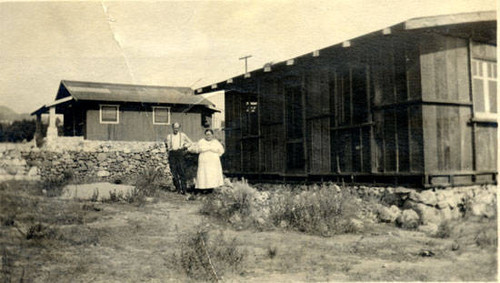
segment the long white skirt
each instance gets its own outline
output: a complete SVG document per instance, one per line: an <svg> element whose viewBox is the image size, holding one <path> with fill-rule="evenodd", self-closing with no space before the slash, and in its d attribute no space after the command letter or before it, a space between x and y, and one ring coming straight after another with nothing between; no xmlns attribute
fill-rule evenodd
<svg viewBox="0 0 500 283"><path fill-rule="evenodd" d="M219 155L213 152L208 151L199 154L197 176L195 181L196 185L196 189L210 189L218 187L224 185L223 178L222 168Z"/></svg>

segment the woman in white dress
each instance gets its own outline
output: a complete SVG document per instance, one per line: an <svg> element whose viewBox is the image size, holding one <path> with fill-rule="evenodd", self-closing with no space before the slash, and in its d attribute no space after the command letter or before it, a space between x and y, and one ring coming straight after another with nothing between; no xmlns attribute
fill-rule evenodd
<svg viewBox="0 0 500 283"><path fill-rule="evenodd" d="M214 132L210 129L205 129L205 138L200 140L195 147L195 151L199 153L197 175L195 182L195 188L198 190L203 190L203 192L207 192L224 184L220 156L224 153L224 149L222 145L218 140L214 138Z"/></svg>

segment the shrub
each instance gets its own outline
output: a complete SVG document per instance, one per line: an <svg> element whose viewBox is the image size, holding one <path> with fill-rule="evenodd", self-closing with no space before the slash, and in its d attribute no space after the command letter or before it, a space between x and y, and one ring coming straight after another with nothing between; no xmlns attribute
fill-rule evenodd
<svg viewBox="0 0 500 283"><path fill-rule="evenodd" d="M240 270L246 254L239 249L235 238L229 241L225 239L222 232L211 242L207 231L198 230L197 232L185 235L180 240L180 253L173 256L174 262L187 276L195 280L208 281L219 281L224 274L231 271L235 272Z"/></svg>
<svg viewBox="0 0 500 283"><path fill-rule="evenodd" d="M498 241L498 237L496 228L492 226L488 227L485 227L479 231L474 240L477 245L478 246L482 248L486 248L494 246L496 247Z"/></svg>
<svg viewBox="0 0 500 283"><path fill-rule="evenodd" d="M325 236L336 234L356 232L360 228L353 220L358 218L359 210L358 204L355 197L348 190L342 190L338 191L329 186L314 186L308 190L300 192L284 192L274 197L271 203L271 217L275 226L287 227L311 234L319 234Z"/></svg>
<svg viewBox="0 0 500 283"><path fill-rule="evenodd" d="M278 250L276 246L268 246L267 251L267 253L268 257L272 259L275 258L278 252Z"/></svg>
<svg viewBox="0 0 500 283"><path fill-rule="evenodd" d="M247 218L252 214L253 201L256 194L257 190L253 188L243 181L244 182L237 182L233 183L233 187L223 187L219 190L214 191L213 195L204 201L200 210L202 214L213 216L224 221L229 221L232 217L236 215L240 218Z"/></svg>
<svg viewBox="0 0 500 283"><path fill-rule="evenodd" d="M55 230L43 224L39 223L38 223L29 227L29 228L26 234L26 239L29 240L34 239L32 240L50 239L54 239L58 236Z"/></svg>
<svg viewBox="0 0 500 283"><path fill-rule="evenodd" d="M157 196L159 192L165 185L163 181L163 177L160 171L153 167L148 167L143 170L139 175L136 180L135 185L137 192L137 194L140 194L146 197L152 197Z"/></svg>
<svg viewBox="0 0 500 283"><path fill-rule="evenodd" d="M74 178L74 174L71 170L67 170L63 172L62 176L58 176L50 175L42 181L41 188L45 191L47 196L49 197L53 197L60 196L62 193L63 187L71 182Z"/></svg>
<svg viewBox="0 0 500 283"><path fill-rule="evenodd" d="M435 236L439 238L448 238L451 236L453 227L449 221L444 221L439 224L438 229Z"/></svg>

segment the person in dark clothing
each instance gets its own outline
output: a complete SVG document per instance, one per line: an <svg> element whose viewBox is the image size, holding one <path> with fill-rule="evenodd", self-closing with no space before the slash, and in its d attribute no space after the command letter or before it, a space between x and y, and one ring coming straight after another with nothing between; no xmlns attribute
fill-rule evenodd
<svg viewBox="0 0 500 283"><path fill-rule="evenodd" d="M180 124L176 122L172 126L172 134L168 135L165 141L167 148L169 156L168 155L171 174L172 172L173 181L178 193L185 194L187 189L186 178L186 169L185 156L186 148L190 146L192 142L186 134L180 131Z"/></svg>

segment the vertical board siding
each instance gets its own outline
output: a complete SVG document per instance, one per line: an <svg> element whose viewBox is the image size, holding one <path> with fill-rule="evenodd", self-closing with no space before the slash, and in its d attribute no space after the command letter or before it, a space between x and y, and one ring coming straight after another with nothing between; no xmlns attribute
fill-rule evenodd
<svg viewBox="0 0 500 283"><path fill-rule="evenodd" d="M471 116L471 108L466 106L440 105L424 105L423 109L425 168L426 172L472 171L472 129L469 123ZM420 44L422 52L420 58L423 100L435 100L447 102L470 102L470 97L468 55L468 42L464 39L434 34L422 38ZM484 151L479 147L477 147L478 151Z"/></svg>
<svg viewBox="0 0 500 283"><path fill-rule="evenodd" d="M410 155L410 171L415 172L422 172L424 169L423 146L423 131L422 110L422 106L418 105L409 107L409 131L410 133L409 146L411 154Z"/></svg>
<svg viewBox="0 0 500 283"><path fill-rule="evenodd" d="M148 108L143 110L139 107L130 107L120 106L119 115L119 124L101 124L99 118L100 111L98 107L87 110L86 137L90 140L145 141L155 141L160 142L164 140L167 134L171 132L171 125L153 125L153 114L152 109ZM179 113L171 111L171 122L176 121L181 123L183 131L193 140L197 140L203 137L203 128L201 124L201 113Z"/></svg>
<svg viewBox="0 0 500 283"><path fill-rule="evenodd" d="M317 70L306 76L306 82L305 86L306 90L306 116L308 120L306 124L307 144L307 151L309 158L309 173L317 174L330 172L330 134L329 125L330 118L321 115L330 115L330 92L329 75L328 71L322 70Z"/></svg>
<svg viewBox="0 0 500 283"><path fill-rule="evenodd" d="M483 126L479 125L476 128L476 141L475 143L478 149L477 151L476 166L478 171L497 171L497 153L496 151L498 147L497 134L497 127L487 126Z"/></svg>

